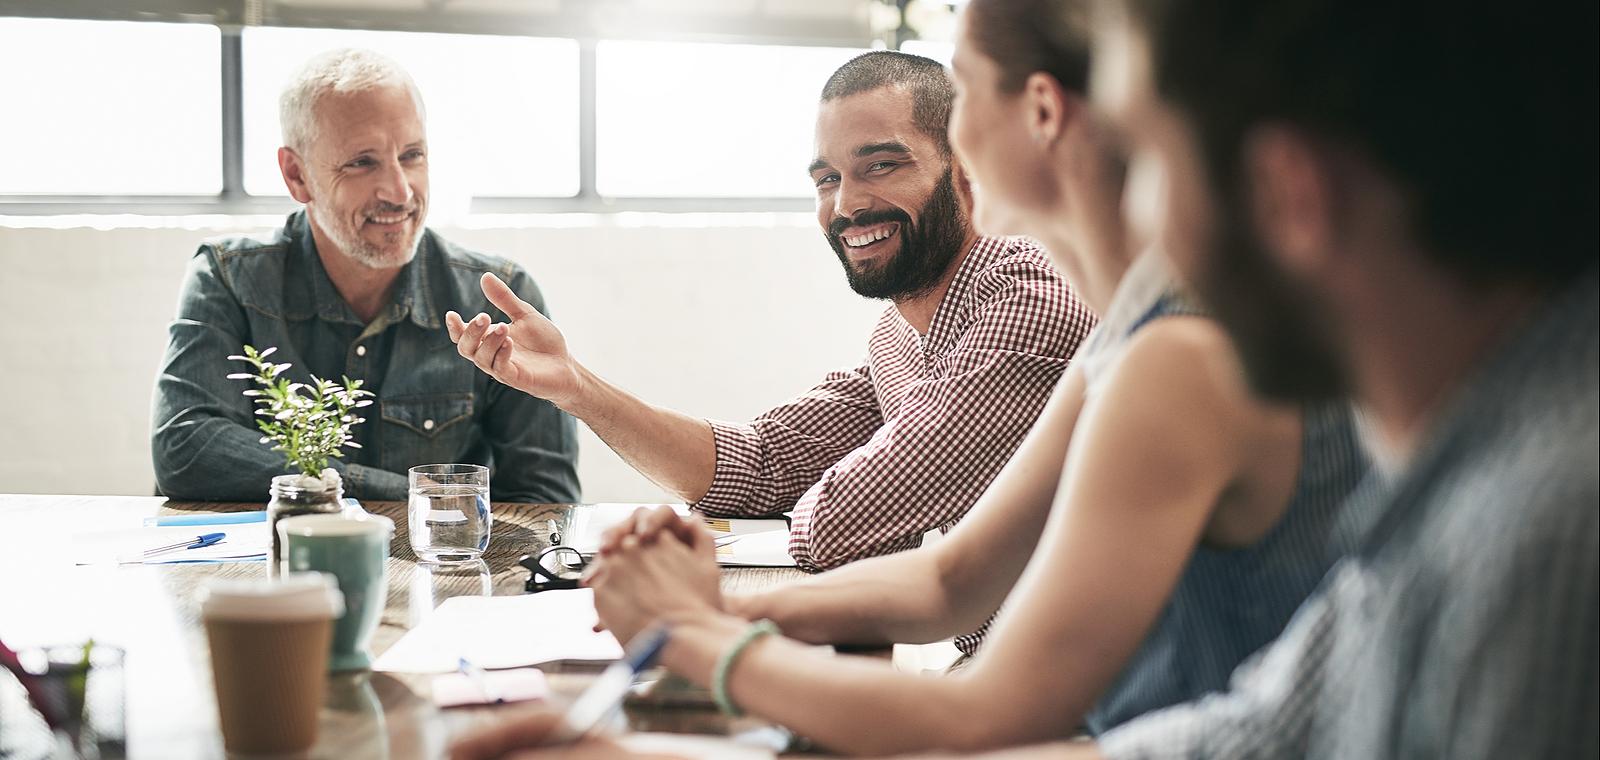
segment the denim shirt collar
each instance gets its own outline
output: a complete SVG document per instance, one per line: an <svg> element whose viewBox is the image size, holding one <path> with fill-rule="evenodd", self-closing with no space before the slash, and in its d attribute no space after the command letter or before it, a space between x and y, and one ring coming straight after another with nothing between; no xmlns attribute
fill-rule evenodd
<svg viewBox="0 0 1600 760"><path fill-rule="evenodd" d="M438 257L434 232L425 228L415 256L403 269L385 312L376 319L392 324L408 318L423 329L438 330L443 326L434 306L429 271ZM291 215L285 227L294 243L294 255L311 275L313 304L317 315L325 321L363 324L335 288L318 255L306 210L302 208Z"/></svg>

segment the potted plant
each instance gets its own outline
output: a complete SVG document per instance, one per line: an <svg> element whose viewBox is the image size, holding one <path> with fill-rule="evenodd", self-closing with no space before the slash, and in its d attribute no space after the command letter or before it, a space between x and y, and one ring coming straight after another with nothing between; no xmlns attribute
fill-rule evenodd
<svg viewBox="0 0 1600 760"><path fill-rule="evenodd" d="M339 512L342 507L342 481L337 471L328 466L331 458L343 458L342 448L360 448L351 435L351 428L364 421L355 411L371 404L373 393L362 389L362 381L342 377L340 385L312 375L310 384L290 381L284 374L292 365L272 362L267 358L277 350L274 346L260 351L246 344L243 354L227 357L250 364L255 371L229 374L228 379L252 380L257 387L242 392L256 403L257 426L264 434L260 441L285 455L288 467L299 472L273 477L270 486L271 499L267 510L272 546L269 558L269 575L276 576L280 564L277 521L285 517L321 512Z"/></svg>

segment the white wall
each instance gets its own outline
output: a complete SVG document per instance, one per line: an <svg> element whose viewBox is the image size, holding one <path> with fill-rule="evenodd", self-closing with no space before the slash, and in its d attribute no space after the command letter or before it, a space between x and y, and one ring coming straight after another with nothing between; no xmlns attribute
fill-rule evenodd
<svg viewBox="0 0 1600 760"><path fill-rule="evenodd" d="M868 330L883 306L851 294L813 219L804 214L731 214L727 215L584 215L466 219L465 226L441 229L446 236L472 248L509 257L524 265L538 281L574 353L598 372L650 401L711 418L744 419L806 388L827 370L861 359ZM13 217L0 219L0 493L150 494L153 484L148 445L150 396L184 265L200 240L211 235L271 228L276 220L259 218L101 219L121 226L105 230L81 226L87 218L40 220ZM581 427L583 493L588 501L652 501L665 495L621 462L603 443Z"/></svg>

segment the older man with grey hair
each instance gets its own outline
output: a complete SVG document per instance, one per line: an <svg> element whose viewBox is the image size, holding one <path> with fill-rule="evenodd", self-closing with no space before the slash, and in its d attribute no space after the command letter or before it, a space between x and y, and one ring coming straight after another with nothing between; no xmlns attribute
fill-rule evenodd
<svg viewBox="0 0 1600 760"><path fill-rule="evenodd" d="M300 68L279 99L283 144L277 158L289 194L304 207L289 215L283 227L264 237L215 239L202 244L189 264L155 392L152 446L157 485L169 497L264 501L271 477L287 472L283 457L259 442L244 381L225 379L240 367L227 359L245 344L279 349L273 359L290 364L289 377L303 383L317 377L359 379L377 395L376 413L353 431L359 445L337 461L347 495L372 499L404 499L408 467L441 461L490 465L493 494L504 501L570 502L578 499L575 422L547 402L510 390L456 357L441 316L448 311L472 313L492 308L476 285L483 274L492 272L543 313L544 300L528 273L507 260L461 249L426 228L429 159L422 96L411 77L393 61L369 51L346 49L321 54Z"/></svg>

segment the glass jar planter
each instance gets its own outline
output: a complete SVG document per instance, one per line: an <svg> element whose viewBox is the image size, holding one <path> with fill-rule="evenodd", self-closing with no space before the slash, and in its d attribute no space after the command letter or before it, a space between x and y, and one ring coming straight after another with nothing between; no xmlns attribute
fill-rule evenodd
<svg viewBox="0 0 1600 760"><path fill-rule="evenodd" d="M338 513L343 510L342 481L334 470L325 470L321 480L298 474L289 474L274 477L271 482L271 497L267 509L267 526L272 547L268 556L268 578L277 578L281 571L281 553L280 540L276 527L280 519L299 515L325 513Z"/></svg>

